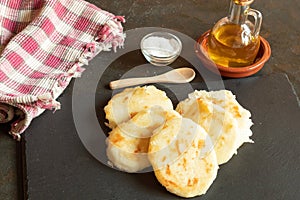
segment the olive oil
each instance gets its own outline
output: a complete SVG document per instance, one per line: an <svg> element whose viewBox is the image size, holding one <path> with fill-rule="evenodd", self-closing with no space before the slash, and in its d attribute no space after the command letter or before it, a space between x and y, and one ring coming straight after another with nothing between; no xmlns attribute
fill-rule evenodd
<svg viewBox="0 0 300 200"><path fill-rule="evenodd" d="M208 54L214 63L224 66L229 67L241 67L245 66L250 65L254 62L259 49L260 43L259 38L254 36L248 26L242 26L235 24L227 24L220 27L216 30L213 30L210 34L208 42Z"/></svg>
<svg viewBox="0 0 300 200"><path fill-rule="evenodd" d="M247 66L253 64L256 58L260 45L260 41L259 34L262 21L262 16L260 12L256 10L250 8L250 4L255 0L230 0L230 7L228 16L221 19L216 23L212 29L208 38L207 47L207 51L208 55L214 63L227 67L242 67ZM249 16L254 18L254 22L249 20Z"/></svg>

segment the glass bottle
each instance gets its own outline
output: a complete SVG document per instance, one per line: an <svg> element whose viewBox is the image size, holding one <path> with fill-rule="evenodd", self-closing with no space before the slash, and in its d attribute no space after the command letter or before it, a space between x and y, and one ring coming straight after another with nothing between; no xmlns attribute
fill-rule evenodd
<svg viewBox="0 0 300 200"><path fill-rule="evenodd" d="M241 67L253 64L254 62L260 46L259 34L262 21L262 16L260 12L256 10L250 8L250 4L255 0L231 0L230 11L228 16L221 19L215 24L211 31L209 35L208 42L208 54L214 63L227 67ZM249 15L254 17L254 23L247 19Z"/></svg>

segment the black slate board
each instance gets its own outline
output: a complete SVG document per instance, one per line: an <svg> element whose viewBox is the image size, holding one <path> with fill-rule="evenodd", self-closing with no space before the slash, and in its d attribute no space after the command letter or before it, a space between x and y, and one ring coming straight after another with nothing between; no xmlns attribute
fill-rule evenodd
<svg viewBox="0 0 300 200"><path fill-rule="evenodd" d="M155 31L151 29L136 29L132 32L127 33L126 48L120 50L115 54L103 52L92 60L81 78L74 80L59 99L62 105L62 109L54 114L49 110L32 122L23 139L25 162L24 184L27 198L35 200L44 199L165 199L180 199L165 190L157 181L152 172L136 174L129 174L112 169L97 160L105 157L105 135L109 131L105 125L103 108L114 93L108 89L108 83L113 80L128 76L150 76L170 69L170 67L155 67L148 65L140 52L138 45L141 38L145 33ZM262 76L224 81L226 88L232 90L241 104L252 112L254 125L252 128L254 144L246 144L238 151L238 155L233 157L230 162L220 167L217 178L206 195L195 199L246 199L285 199L290 200L299 199L300 195L297 186L300 185L299 135L300 125L300 111L298 103L287 78L284 74L275 74L268 76ZM173 85L169 84L156 84L157 87L165 91L175 105L194 89L215 89L224 87L222 80L199 65L199 61L193 51L194 41L178 33L184 45L181 56L171 67L188 66L194 67L198 73L196 79L190 84ZM97 155L92 156L89 152L93 152L97 149ZM82 144L82 135L87 136ZM103 140L98 140L101 134ZM83 145L88 146L88 151Z"/></svg>
<svg viewBox="0 0 300 200"><path fill-rule="evenodd" d="M300 199L299 187L300 183L300 147L299 143L300 139L300 109L294 93L285 74L273 74L269 76L253 77L244 79L226 80L224 85L236 94L238 101L252 112L254 125L252 128L254 144L245 144L239 149L238 154L232 158L230 162L220 167L217 178L209 190L207 194L195 199L229 199L233 200L244 199L282 199L289 200ZM40 199L180 199L167 192L157 181L152 172L141 174L129 174L117 171L104 165L91 156L82 144L76 132L72 116L72 84L59 99L63 106L62 110L55 113L48 111L34 121L25 134L25 143L26 168L25 183L28 198L33 200ZM200 84L193 83L196 87Z"/></svg>

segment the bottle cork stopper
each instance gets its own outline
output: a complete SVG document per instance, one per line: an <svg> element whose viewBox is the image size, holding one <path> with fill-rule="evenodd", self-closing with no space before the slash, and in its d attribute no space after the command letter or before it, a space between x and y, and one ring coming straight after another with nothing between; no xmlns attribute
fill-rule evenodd
<svg viewBox="0 0 300 200"><path fill-rule="evenodd" d="M235 4L244 6L251 5L249 4L253 3L254 0L233 0Z"/></svg>

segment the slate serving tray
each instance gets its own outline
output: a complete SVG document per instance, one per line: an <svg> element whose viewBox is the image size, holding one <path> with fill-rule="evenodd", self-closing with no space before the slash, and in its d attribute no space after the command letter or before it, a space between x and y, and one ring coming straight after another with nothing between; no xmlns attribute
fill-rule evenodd
<svg viewBox="0 0 300 200"><path fill-rule="evenodd" d="M220 167L217 178L207 194L196 199L279 199L292 200L300 198L298 187L300 183L300 155L299 136L300 126L300 115L298 103L286 76L282 74L276 74L265 77L256 77L240 80L229 80L225 81L226 88L232 90L241 104L252 111L254 126L252 127L254 144L246 144L240 148L237 155L232 158L230 162ZM156 180L152 172L141 174L129 174L117 171L108 167L95 159L85 148L78 137L72 117L71 92L71 87L59 98L64 108L54 114L47 112L35 120L26 133L25 138L26 173L24 177L26 185L25 192L29 199L175 199L178 198L167 192Z"/></svg>
<svg viewBox="0 0 300 200"><path fill-rule="evenodd" d="M32 200L49 199L113 199L117 200L128 199L181 199L166 191L159 183L152 172L133 174L129 174L115 170L98 161L98 160L88 152L99 148L99 155L105 156L105 148L104 141L97 141L97 135L93 140L94 129L88 124L96 119L98 126L103 137L109 130L105 127L105 123L103 108L114 93L108 87L108 82L123 77L132 75L133 66L140 65L140 68L134 68L134 75L152 75L167 70L167 68L155 68L148 66L139 51L131 51L112 62L109 53L103 53L92 60L89 65L88 69L81 78L72 82L59 99L62 105L62 109L54 114L49 110L34 120L23 136L23 175L24 197ZM273 74L266 76L259 76L241 79L224 80L225 89L230 89L236 95L238 100L243 106L251 111L254 124L252 128L254 144L246 144L241 147L236 155L226 164L220 166L216 180L205 195L193 199L203 200L221 199L240 200L280 199L289 200L300 199L299 187L300 183L300 111L296 96L285 74ZM221 87L222 85L215 84L210 76L206 81L198 74L195 80L190 84L184 85L160 84L155 85L166 92L176 106L178 101L185 98L190 89L207 89ZM85 141L91 149L87 150L79 137L80 134L92 135L89 140ZM190 65L185 59L179 58L172 67ZM81 117L80 122L87 123L83 126L78 126L78 112ZM108 68L103 68L100 63L109 63Z"/></svg>

